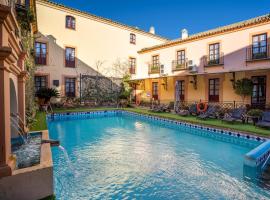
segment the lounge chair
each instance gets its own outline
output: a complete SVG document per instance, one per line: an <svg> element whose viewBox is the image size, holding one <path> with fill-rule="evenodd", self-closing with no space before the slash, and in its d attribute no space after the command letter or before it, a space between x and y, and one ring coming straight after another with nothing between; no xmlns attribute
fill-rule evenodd
<svg viewBox="0 0 270 200"><path fill-rule="evenodd" d="M192 104L189 108L189 113L192 115L197 115L197 105L196 104Z"/></svg>
<svg viewBox="0 0 270 200"><path fill-rule="evenodd" d="M218 107L213 105L209 105L209 106L206 112L202 113L199 115L198 114L198 118L202 119L206 119L211 117L214 118L217 116L218 108Z"/></svg>
<svg viewBox="0 0 270 200"><path fill-rule="evenodd" d="M153 105L150 109L150 111L155 112L164 112L164 105L162 104L158 105L157 104Z"/></svg>
<svg viewBox="0 0 270 200"><path fill-rule="evenodd" d="M233 122L241 120L239 121L242 121L244 124L245 120L244 116L246 112L246 109L242 108L236 108L238 109L234 109L229 113L225 114L223 119L222 120L222 121L229 122L233 123Z"/></svg>
<svg viewBox="0 0 270 200"><path fill-rule="evenodd" d="M170 111L174 109L174 102L170 102L169 104L165 105L164 104L163 110L164 108L164 112L172 112Z"/></svg>
<svg viewBox="0 0 270 200"><path fill-rule="evenodd" d="M259 122L255 125L266 128L270 128L270 111L265 111L267 112L263 112L262 117L261 121L260 119Z"/></svg>
<svg viewBox="0 0 270 200"><path fill-rule="evenodd" d="M186 116L190 115L190 114L189 110L182 110L184 109L180 110L176 113L181 116Z"/></svg>

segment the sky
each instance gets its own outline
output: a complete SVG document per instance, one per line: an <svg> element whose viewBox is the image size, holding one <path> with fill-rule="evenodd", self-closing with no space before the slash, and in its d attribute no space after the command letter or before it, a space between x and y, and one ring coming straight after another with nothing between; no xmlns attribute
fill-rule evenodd
<svg viewBox="0 0 270 200"><path fill-rule="evenodd" d="M148 32L150 26L154 26L157 34L170 39L175 39L180 37L180 33L183 28L188 29L189 34L193 34L244 20L270 13L270 0L51 0L55 2L100 16L107 18L132 26L138 27Z"/></svg>

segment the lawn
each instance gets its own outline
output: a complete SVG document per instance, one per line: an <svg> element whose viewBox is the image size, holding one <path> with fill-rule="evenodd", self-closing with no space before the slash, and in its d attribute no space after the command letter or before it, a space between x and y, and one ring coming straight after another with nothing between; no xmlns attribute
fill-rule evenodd
<svg viewBox="0 0 270 200"><path fill-rule="evenodd" d="M144 114L150 115L176 120L193 123L198 124L205 125L213 127L217 127L249 133L263 136L270 137L270 130L261 128L254 126L251 124L243 124L240 122L236 122L232 124L230 123L225 123L220 120L216 119L211 119L203 120L199 119L194 116L183 117L176 114L170 113L158 113L152 112L148 110L139 108L123 108L123 110ZM38 112L36 116L36 123L31 127L31 131L34 131L43 130L47 129L46 121L46 117L45 113L41 112ZM76 112L85 111L106 110L115 110L115 108L90 108L92 109L86 108L71 108L69 109L55 109L54 112Z"/></svg>

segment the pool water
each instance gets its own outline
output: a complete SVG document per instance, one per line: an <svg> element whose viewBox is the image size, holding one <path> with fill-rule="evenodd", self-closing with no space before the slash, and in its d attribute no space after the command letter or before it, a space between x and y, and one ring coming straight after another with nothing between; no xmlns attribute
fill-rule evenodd
<svg viewBox="0 0 270 200"><path fill-rule="evenodd" d="M270 198L270 191L260 187L251 182L246 182L243 177L243 158L245 154L255 147L254 144L235 144L193 134L188 131L182 131L164 126L142 119L124 115L110 117L53 121L49 122L49 131L51 139L59 139L69 155L70 162L65 157L63 152L58 149L53 149L55 191L57 199L69 200L78 199L266 199Z"/></svg>

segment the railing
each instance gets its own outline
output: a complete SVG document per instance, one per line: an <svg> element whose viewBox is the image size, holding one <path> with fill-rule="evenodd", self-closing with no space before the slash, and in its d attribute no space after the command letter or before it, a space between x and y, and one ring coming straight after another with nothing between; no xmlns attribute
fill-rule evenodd
<svg viewBox="0 0 270 200"><path fill-rule="evenodd" d="M247 62L250 61L262 60L266 59L270 59L270 46L268 45L264 47L252 47L246 48L246 60Z"/></svg>
<svg viewBox="0 0 270 200"><path fill-rule="evenodd" d="M148 70L149 74L159 74L160 72L160 63L155 64L151 63L150 63L148 67Z"/></svg>
<svg viewBox="0 0 270 200"><path fill-rule="evenodd" d="M38 65L46 65L46 54L39 54L35 56L35 63Z"/></svg>
<svg viewBox="0 0 270 200"><path fill-rule="evenodd" d="M224 65L224 55L223 53L219 53L219 56L218 54L217 58L212 59L210 55L208 55L204 56L203 61L204 59L204 66L206 67L211 66L215 66Z"/></svg>
<svg viewBox="0 0 270 200"><path fill-rule="evenodd" d="M193 104L198 104L196 103L202 102L207 103L209 105L215 105L220 107L222 111L224 108L224 110L238 108L242 107L246 107L246 104L242 103L244 102L236 101L226 101L220 102L222 101L218 102L211 102L200 100L195 100L193 101L180 101L179 104L180 108L184 107L188 107Z"/></svg>
<svg viewBox="0 0 270 200"><path fill-rule="evenodd" d="M173 60L172 63L172 71L176 71L185 70L187 69L187 59L183 60Z"/></svg>
<svg viewBox="0 0 270 200"><path fill-rule="evenodd" d="M134 67L130 67L129 69L129 73L132 74L136 74L136 68Z"/></svg>
<svg viewBox="0 0 270 200"><path fill-rule="evenodd" d="M65 66L68 67L75 68L75 60L65 60Z"/></svg>
<svg viewBox="0 0 270 200"><path fill-rule="evenodd" d="M18 8L26 8L24 7L28 5L29 7L29 0L0 0L0 4L3 5L10 7L13 12L15 13L17 7Z"/></svg>

